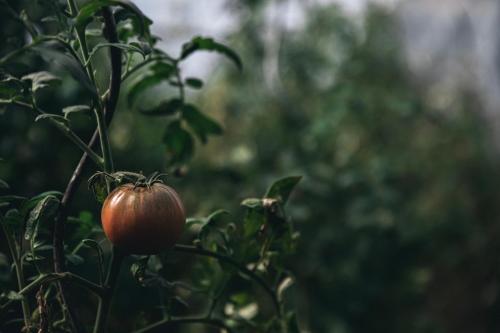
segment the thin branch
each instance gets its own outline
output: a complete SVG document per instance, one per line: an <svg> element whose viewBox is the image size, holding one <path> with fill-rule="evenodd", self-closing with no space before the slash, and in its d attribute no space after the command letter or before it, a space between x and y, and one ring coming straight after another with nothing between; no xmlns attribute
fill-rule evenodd
<svg viewBox="0 0 500 333"><path fill-rule="evenodd" d="M273 304L278 315L281 316L281 310L280 305L275 292L272 289L261 277L233 259L225 255L219 253L206 250L198 248L194 246L182 245L179 244L174 246L173 250L180 252L188 253L197 255L204 256L212 257L229 264L238 269L240 273L253 280L263 288L272 300Z"/></svg>
<svg viewBox="0 0 500 333"><path fill-rule="evenodd" d="M66 136L69 139L92 159L100 168L103 164L103 158L93 151L92 148L85 143L83 141L79 136L68 127L62 124L56 120L52 118L47 118L47 120ZM39 108L23 102L12 100L7 102L14 105L31 109L41 114L48 114Z"/></svg>
<svg viewBox="0 0 500 333"><path fill-rule="evenodd" d="M172 59L166 56L162 55L163 56L157 56L151 57L142 62L138 64L130 70L125 73L122 77L122 81L124 81L128 78L134 73L143 67L155 61L160 60L166 60L173 61Z"/></svg>
<svg viewBox="0 0 500 333"><path fill-rule="evenodd" d="M233 333L233 330L222 321L218 319L207 318L201 317L203 318L174 318L161 320L144 328L135 331L132 333L148 333L159 332L160 330L176 324L202 324L211 326L226 330L229 333Z"/></svg>
<svg viewBox="0 0 500 333"><path fill-rule="evenodd" d="M45 283L56 281L64 280L73 282L89 291L90 291L99 296L103 295L105 293L105 289L102 287L78 275L74 274L70 272L64 272L62 273L51 273L42 275L19 291L18 293L22 295L26 295L34 290L41 285Z"/></svg>
<svg viewBox="0 0 500 333"><path fill-rule="evenodd" d="M121 265L124 258L125 254L119 251L114 247L112 251L112 256L108 273L105 283L106 293L99 300L96 318L93 333L101 333L105 331L107 322L107 318L110 311L111 304L112 298L117 281Z"/></svg>
<svg viewBox="0 0 500 333"><path fill-rule="evenodd" d="M5 235L6 241L11 254L16 273L17 280L18 284L18 288L21 289L24 287L24 280L22 264L19 258L19 254L14 240L10 234L9 234L1 220L0 221L0 225ZM24 297L21 301L22 305L23 316L26 329L30 327L30 317L31 313L28 301ZM2 308L7 305L6 303Z"/></svg>

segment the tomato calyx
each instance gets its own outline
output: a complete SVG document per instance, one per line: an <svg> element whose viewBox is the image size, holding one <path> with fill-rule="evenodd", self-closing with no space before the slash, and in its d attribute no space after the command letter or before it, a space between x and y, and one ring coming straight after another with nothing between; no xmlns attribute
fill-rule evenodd
<svg viewBox="0 0 500 333"><path fill-rule="evenodd" d="M141 187L145 187L150 189L153 184L158 183L164 183L162 178L168 175L164 173L155 172L147 177L141 173L137 173L128 171L118 171L113 173L109 173L100 171L90 177L88 181L88 187L93 193L97 200L102 202L104 197L107 195L106 184L111 183L115 187L128 183L134 184L134 189Z"/></svg>

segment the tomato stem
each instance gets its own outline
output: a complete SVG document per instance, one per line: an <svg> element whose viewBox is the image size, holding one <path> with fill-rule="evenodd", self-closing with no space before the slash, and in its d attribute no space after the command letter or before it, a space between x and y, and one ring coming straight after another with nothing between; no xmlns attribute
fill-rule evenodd
<svg viewBox="0 0 500 333"><path fill-rule="evenodd" d="M101 333L105 332L107 322L107 318L110 311L112 298L116 285L122 262L125 257L124 253L113 246L112 251L112 255L110 265L104 287L106 292L99 299L97 313L93 333Z"/></svg>
<svg viewBox="0 0 500 333"><path fill-rule="evenodd" d="M18 285L19 290L22 290L24 287L24 277L22 265L22 262L20 261L19 254L16 243L14 239L11 234L7 231L4 225L0 219L0 225L5 235L8 247L12 257L14 267L15 267L16 274ZM26 298L23 298L21 301L25 328L29 330L30 326L30 319L31 313L30 309L29 304Z"/></svg>

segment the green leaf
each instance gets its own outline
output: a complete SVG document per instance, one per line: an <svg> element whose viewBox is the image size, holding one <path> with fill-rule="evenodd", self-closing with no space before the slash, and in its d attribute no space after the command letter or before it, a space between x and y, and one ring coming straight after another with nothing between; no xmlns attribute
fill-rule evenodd
<svg viewBox="0 0 500 333"><path fill-rule="evenodd" d="M44 114L39 115L35 118L35 122L45 119L52 119L62 123L66 125L68 125L68 119L63 116L55 114L50 114L46 113Z"/></svg>
<svg viewBox="0 0 500 333"><path fill-rule="evenodd" d="M291 176L279 180L272 184L265 194L265 198L272 198L280 200L284 204L286 203L290 195L294 188L302 178L301 176Z"/></svg>
<svg viewBox="0 0 500 333"><path fill-rule="evenodd" d="M90 80L82 64L73 55L67 54L71 52L71 46L68 44L58 40L59 41L50 41L35 45L31 49L39 53L44 60L48 62L51 62L60 67L66 72L68 72L76 81L80 83L95 97L97 93L95 87Z"/></svg>
<svg viewBox="0 0 500 333"><path fill-rule="evenodd" d="M36 232L40 223L46 220L54 215L57 211L60 203L59 199L52 195L48 195L37 203L30 213L29 217L26 223L26 229L24 237L27 241L35 237L36 237Z"/></svg>
<svg viewBox="0 0 500 333"><path fill-rule="evenodd" d="M258 208L263 208L263 204L262 199L254 198L250 198L243 200L241 203L242 206L253 209Z"/></svg>
<svg viewBox="0 0 500 333"><path fill-rule="evenodd" d="M208 135L219 135L223 132L222 128L216 121L200 112L195 106L190 104L184 105L182 115L190 127L202 142L206 144Z"/></svg>
<svg viewBox="0 0 500 333"><path fill-rule="evenodd" d="M17 301L22 300L24 298L23 295L20 294L14 291L9 291L5 296L6 298L10 300Z"/></svg>
<svg viewBox="0 0 500 333"><path fill-rule="evenodd" d="M14 97L22 95L26 87L26 83L19 79L9 74L3 74L0 83L0 97L2 97L3 102L0 102L0 104L9 104Z"/></svg>
<svg viewBox="0 0 500 333"><path fill-rule="evenodd" d="M69 254L66 254L66 259L71 263L76 266L77 265L79 265L85 262L84 258L76 254L71 253L67 253Z"/></svg>
<svg viewBox="0 0 500 333"><path fill-rule="evenodd" d="M237 53L228 47L222 44L215 41L211 38L197 36L187 43L183 44L181 55L181 60L186 58L193 53L200 50L217 52L223 54L235 63L239 70L242 70L242 63Z"/></svg>
<svg viewBox="0 0 500 333"><path fill-rule="evenodd" d="M65 118L68 118L69 115L73 113L82 112L86 112L91 110L91 108L87 105L72 105L74 106L70 106L63 108L62 112L63 112Z"/></svg>
<svg viewBox="0 0 500 333"><path fill-rule="evenodd" d="M182 128L179 121L174 121L167 127L163 138L163 142L165 143L170 162L173 163L179 163L184 162L189 159L192 155L194 150L194 143L192 138L189 132Z"/></svg>
<svg viewBox="0 0 500 333"><path fill-rule="evenodd" d="M95 197L98 202L103 203L106 198L108 194L107 189L106 177L104 174L100 173L93 176L89 179L89 184L88 182L89 189L91 189Z"/></svg>
<svg viewBox="0 0 500 333"><path fill-rule="evenodd" d="M149 116L163 116L175 114L181 107L183 105L182 100L178 98L173 98L175 99L168 100L159 104L158 106L148 109L138 108L138 111L144 115Z"/></svg>
<svg viewBox="0 0 500 333"><path fill-rule="evenodd" d="M31 81L32 83L32 91L35 92L39 90L49 86L56 83L60 83L61 79L58 77L46 71L39 71L41 72L36 72L26 75L21 78L24 81Z"/></svg>
<svg viewBox="0 0 500 333"><path fill-rule="evenodd" d="M203 81L199 79L195 78L186 78L185 80L185 84L190 87L195 89L199 89L202 88L203 84Z"/></svg>
<svg viewBox="0 0 500 333"><path fill-rule="evenodd" d="M142 93L146 90L158 84L163 81L168 80L175 72L175 68L170 64L163 62L157 62L147 67L147 69L136 76L131 84L127 100L130 107L136 103L139 96Z"/></svg>
<svg viewBox="0 0 500 333"><path fill-rule="evenodd" d="M120 6L136 15L141 22L142 27L143 31L148 29L148 27L152 22L134 3L128 0L94 0L88 2L81 7L75 21L75 24L78 29L84 29L92 20L96 16L97 12L105 6Z"/></svg>
<svg viewBox="0 0 500 333"><path fill-rule="evenodd" d="M245 238L253 238L264 224L266 223L266 219L265 215L263 211L259 209L248 209L245 215L243 222L243 233Z"/></svg>

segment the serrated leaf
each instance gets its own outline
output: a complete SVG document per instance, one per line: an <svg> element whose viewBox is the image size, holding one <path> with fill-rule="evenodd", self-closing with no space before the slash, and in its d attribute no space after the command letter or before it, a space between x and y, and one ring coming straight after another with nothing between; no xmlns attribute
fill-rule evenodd
<svg viewBox="0 0 500 333"><path fill-rule="evenodd" d="M179 98L175 98L161 103L157 106L149 109L138 108L138 111L142 114L148 116L166 116L174 114L181 108L183 104L182 102Z"/></svg>
<svg viewBox="0 0 500 333"><path fill-rule="evenodd" d="M213 119L202 113L193 105L189 104L185 104L182 109L182 113L183 119L187 122L189 126L203 143L206 143L208 135L220 135L223 131L221 126L215 121Z"/></svg>
<svg viewBox="0 0 500 333"><path fill-rule="evenodd" d="M163 81L168 80L174 73L174 68L172 65L165 62L156 62L150 66L144 71L138 74L131 83L127 98L128 105L132 107L137 100L140 94Z"/></svg>
<svg viewBox="0 0 500 333"><path fill-rule="evenodd" d="M39 71L41 72L36 72L26 75L21 78L24 81L31 81L32 83L32 91L35 92L41 89L49 86L56 83L60 83L61 79L58 77L46 71Z"/></svg>
<svg viewBox="0 0 500 333"><path fill-rule="evenodd" d="M279 180L272 184L265 194L265 198L272 198L280 200L284 204L286 203L290 195L294 188L302 178L301 176L291 176Z"/></svg>
<svg viewBox="0 0 500 333"><path fill-rule="evenodd" d="M200 50L209 51L214 51L220 53L224 55L234 62L238 69L242 70L242 63L237 53L230 48L225 45L215 41L215 39L198 36L183 45L181 55L181 59L184 59L193 53Z"/></svg>
<svg viewBox="0 0 500 333"><path fill-rule="evenodd" d="M67 118L70 114L80 112L86 112L91 110L89 106L87 105L72 105L74 106L70 106L63 108L62 112L63 112L65 118Z"/></svg>
<svg viewBox="0 0 500 333"><path fill-rule="evenodd" d="M183 162L187 160L192 156L194 149L194 143L190 133L183 129L179 121L174 121L167 127L165 133L163 137L163 141L166 146L168 157L171 163L178 163Z"/></svg>
<svg viewBox="0 0 500 333"><path fill-rule="evenodd" d="M199 89L202 88L203 84L203 81L199 79L195 78L186 78L185 80L185 84L190 87L195 89Z"/></svg>

